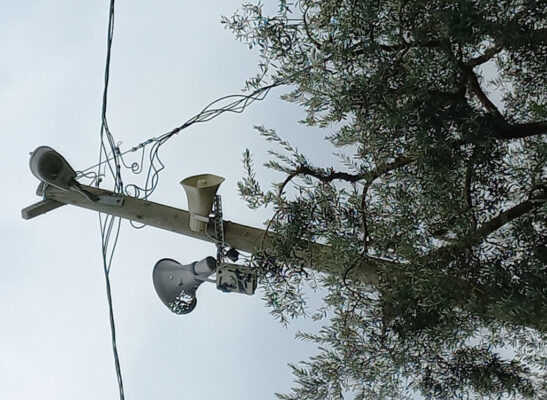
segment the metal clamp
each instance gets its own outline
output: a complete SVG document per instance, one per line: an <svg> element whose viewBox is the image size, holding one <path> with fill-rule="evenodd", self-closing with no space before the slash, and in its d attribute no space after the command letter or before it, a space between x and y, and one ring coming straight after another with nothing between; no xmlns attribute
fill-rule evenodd
<svg viewBox="0 0 547 400"><path fill-rule="evenodd" d="M224 230L222 208L222 203L220 195L215 195L213 206L213 212L214 216L213 219L215 231L215 235L217 251L217 262L219 265L224 257L225 240L224 235Z"/></svg>

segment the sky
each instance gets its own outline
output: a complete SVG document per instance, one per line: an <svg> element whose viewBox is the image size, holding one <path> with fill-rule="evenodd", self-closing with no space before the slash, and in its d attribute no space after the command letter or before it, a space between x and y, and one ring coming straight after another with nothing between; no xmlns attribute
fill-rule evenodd
<svg viewBox="0 0 547 400"><path fill-rule="evenodd" d="M0 121L3 143L3 205L0 209L2 262L0 285L0 354L0 399L118 399L101 257L98 214L69 205L28 221L21 219L20 209L40 200L35 194L38 182L28 169L29 153L42 144L55 148L77 171L91 166L98 160L100 119L109 1L77 2L66 0L0 1ZM202 284L197 293L198 305L190 315L176 316L163 306L152 286L152 268L160 258L173 258L185 265L216 253L213 245L149 227L137 230L124 221L110 274L119 349L126 399L274 399L273 392L287 392L293 382L287 363L300 361L316 353L313 345L294 340L295 331L317 329L309 320L296 321L286 329L271 316L260 297L221 293L211 284ZM153 2L117 0L108 107L109 126L122 151L180 125L217 97L239 92L245 81L257 71L257 56L220 25L221 15L230 15L240 7L240 0L158 0ZM278 99L283 90L275 89L265 101L253 104L244 114L223 115L210 122L190 127L161 148L161 157L166 167L151 201L186 209L186 200L180 180L199 173L214 173L226 178L220 189L225 219L260 228L272 211L248 209L237 193L237 182L243 175L241 156L246 147L254 154L259 178L266 188L279 177L259 166L268 159L268 146L252 127L258 123L274 129L319 164L329 162L332 150L319 140L318 132L297 124L302 111ZM124 171L125 183L138 183L143 178Z"/></svg>

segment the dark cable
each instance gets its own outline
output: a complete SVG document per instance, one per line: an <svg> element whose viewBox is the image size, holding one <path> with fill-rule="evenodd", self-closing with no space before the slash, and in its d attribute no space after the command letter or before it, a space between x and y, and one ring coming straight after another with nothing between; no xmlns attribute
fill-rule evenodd
<svg viewBox="0 0 547 400"><path fill-rule="evenodd" d="M263 100L272 88L284 84L283 80L277 80L246 95L241 94L225 96L210 103L199 113L178 127L156 138L150 139L122 153L117 145L109 128L107 119L108 91L110 75L111 52L114 28L115 0L110 0L107 41L107 50L104 75L104 82L101 119L99 160L96 165L79 172L81 177L91 177L98 188L107 169L114 179L114 191L118 193L127 193L130 188L136 197L147 199L155 190L159 182L159 174L165 167L159 156L159 148L172 137L195 123L206 122L226 112L241 113L253 102ZM109 275L115 249L119 238L121 223L121 219L108 215L103 219L99 212L103 266L109 311L109 317L111 330L112 346L119 390L120 400L124 400L124 394L121 370L116 341L116 334ZM122 165L135 174L140 174L143 170L145 148L148 144L152 145L149 152L149 161L144 188L131 184L124 188L121 173ZM128 166L122 157L126 154L142 148L141 164L135 162ZM85 173L97 166L97 172L90 175ZM113 243L109 252L109 246L113 232Z"/></svg>
<svg viewBox="0 0 547 400"><path fill-rule="evenodd" d="M102 108L100 137L101 141L97 177L105 175L101 168L103 164L102 159L104 153L107 165L110 172L114 178L114 191L119 192L123 192L123 183L121 179L121 170L119 156L119 150L115 144L113 136L109 129L107 121L107 103L111 56L111 50L113 38L114 20L115 0L111 0L109 10L109 18L107 40L107 50L104 77L104 85L102 101ZM119 236L121 224L121 220L108 215L103 220L99 212L99 219L101 231L101 239L103 266L103 270L105 278L106 291L109 310L109 317L111 332L111 340L115 366L119 390L120 400L124 400L124 394L121 370L116 341L116 334L110 282L109 275L114 253ZM115 228L114 241L109 255L108 247L114 227L117 221L117 227ZM108 142L112 159L109 157L109 153L105 145L105 135ZM101 181L97 179L97 187Z"/></svg>
<svg viewBox="0 0 547 400"><path fill-rule="evenodd" d="M271 89L284 84L283 80L278 80L273 83L257 89L249 94L240 94L224 96L215 100L202 109L202 111L192 117L181 125L157 137L151 138L123 152L116 145L110 153L105 153L106 158L104 161L100 158L99 163L93 166L80 171L80 175L96 167L100 169L103 164L108 164L111 171L114 171L109 162L114 161L115 167L119 173L121 165L136 175L140 174L143 170L145 147L152 145L148 153L148 165L144 187L139 186L135 184L121 185L117 186L117 190L124 190L125 195L130 195L134 197L146 199L155 191L159 182L159 174L165 167L159 155L159 148L171 138L192 125L196 123L208 122L226 112L241 113L251 104L256 101L262 101L267 95ZM128 165L125 161L123 157L129 153L135 152L142 149L142 153L140 162L134 162ZM122 178L118 176L120 183Z"/></svg>

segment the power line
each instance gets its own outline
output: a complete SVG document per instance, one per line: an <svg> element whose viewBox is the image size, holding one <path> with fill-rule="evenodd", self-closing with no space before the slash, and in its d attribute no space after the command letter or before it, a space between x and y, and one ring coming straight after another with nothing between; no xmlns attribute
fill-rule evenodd
<svg viewBox="0 0 547 400"><path fill-rule="evenodd" d="M136 175L144 172L145 147L151 145L148 155L145 183L143 187L136 184L122 185L119 190L124 190L126 194L139 198L147 199L157 188L159 181L159 174L165 167L159 155L160 147L174 136L196 123L208 122L226 112L241 113L254 102L263 100L273 88L282 85L284 81L278 80L271 84L261 87L248 94L234 94L221 97L208 104L198 113L179 126L159 136L151 138L123 152L119 149L119 144L112 147L110 152L101 152L101 156L105 154L105 160L100 159L99 163L80 171L81 175L99 166L99 174L103 165L107 164L110 170L120 172L121 165ZM141 161L127 165L124 159L125 155L135 152L142 149ZM97 175L93 176L93 180L100 180ZM114 162L114 167L110 164Z"/></svg>
<svg viewBox="0 0 547 400"><path fill-rule="evenodd" d="M105 163L101 161L104 154L108 168L114 179L114 192L123 192L123 183L121 177L120 157L116 151L116 147L113 136L109 129L107 121L107 111L108 89L110 74L111 52L114 28L115 0L110 0L107 40L107 50L104 77L104 87L103 91L100 136L101 141L100 145L98 169L96 176L98 186L104 173L102 168ZM109 312L109 317L111 332L111 340L120 398L120 400L124 400L124 393L122 376L116 341L116 333L113 309L110 280L109 275L115 249L118 241L121 224L121 219L108 215L103 219L99 212L99 219L100 225L103 268ZM111 240L111 236L114 231L113 243L109 253L109 244ZM110 148L111 158L105 144L105 136Z"/></svg>
<svg viewBox="0 0 547 400"><path fill-rule="evenodd" d="M104 75L104 84L102 100L99 159L97 164L78 173L79 177L91 178L98 188L103 177L108 171L114 180L114 192L127 194L132 190L134 197L147 199L155 190L159 182L159 174L165 167L159 155L159 149L171 138L195 123L207 122L226 112L241 113L253 102L263 100L273 87L282 85L283 81L277 80L273 83L257 89L248 94L237 94L220 97L207 105L197 114L179 126L157 137L154 137L122 153L109 128L107 118L108 90L110 75L111 53L114 29L115 0L110 0L107 42L107 50ZM117 348L110 279L109 275L121 228L121 219L108 215L104 218L99 212L103 267L109 311L112 345L119 390L120 400L124 400L124 391L120 363ZM145 150L151 144L148 154L148 165L144 187L133 184L124 186L121 174L122 166L135 174L143 173ZM122 156L142 149L141 161L127 165ZM91 172L95 167L98 172Z"/></svg>

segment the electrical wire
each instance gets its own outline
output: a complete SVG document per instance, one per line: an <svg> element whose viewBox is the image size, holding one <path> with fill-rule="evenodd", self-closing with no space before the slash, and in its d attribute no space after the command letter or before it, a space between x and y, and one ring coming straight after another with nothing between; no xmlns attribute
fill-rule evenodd
<svg viewBox="0 0 547 400"><path fill-rule="evenodd" d="M115 7L115 0L110 0L107 40L107 50L104 77L104 86L102 100L102 106L100 136L100 145L98 169L95 177L96 185L99 186L101 181L101 177L105 175L103 168L102 156L105 155L107 167L110 173L114 178L114 191L120 193L123 191L123 183L121 177L121 171L119 151L115 144L113 136L109 129L107 121L107 109L108 89L110 73L111 51L113 39ZM111 340L119 392L120 400L124 400L124 393L122 376L116 340L116 333L111 290L110 277L109 276L115 249L118 241L121 225L121 219L108 215L104 219L99 212L99 219L101 235L101 239L103 270L105 278L106 292L109 311L109 319L111 331ZM112 233L114 233L113 242L109 252L109 245L112 239ZM105 137L108 144L110 151L106 148ZM86 171L80 172L85 176Z"/></svg>
<svg viewBox="0 0 547 400"><path fill-rule="evenodd" d="M123 152L119 149L122 142L116 143L108 125L107 117L108 95L108 90L110 75L111 53L114 29L115 0L110 0L107 42L107 50L104 75L104 84L102 100L99 159L97 164L78 172L78 177L92 179L92 183L99 187L103 177L108 173L114 178L114 192L127 194L139 198L147 199L157 188L159 181L159 174L165 167L159 155L160 148L170 139L185 129L196 123L207 122L226 112L241 113L253 102L263 100L273 88L285 83L281 80L276 80L272 83L257 89L248 94L237 94L220 97L207 105L197 114L179 126L159 136L147 140ZM107 214L104 218L99 212L103 267L108 305L113 354L119 390L120 400L124 400L124 393L122 376L116 340L116 333L113 309L110 279L110 271L121 228L121 219ZM122 166L137 175L143 172L146 148L150 145L148 156L145 182L143 187L135 184L131 184L124 186L121 173ZM141 162L134 162L129 165L124 161L124 156L142 149ZM131 225L136 228L142 228L142 226Z"/></svg>
<svg viewBox="0 0 547 400"><path fill-rule="evenodd" d="M105 151L106 147L102 147L101 156L98 163L79 172L80 174L84 174L93 169L98 168L100 174L103 167L108 167L118 184L115 184L116 189L136 198L148 199L158 186L160 173L165 167L159 155L160 148L170 139L185 129L195 124L209 121L226 112L241 113L253 102L263 100L272 89L283 84L280 79L275 82L259 88L248 94L234 94L221 97L208 104L198 113L179 126L159 136L151 138L121 153L120 147L121 143L111 146L111 152ZM122 166L137 175L144 171L145 148L149 146L145 181L143 187L136 184L129 184L124 187L121 183L120 168ZM128 165L123 156L142 150L140 162L134 162ZM111 135L107 123L104 129L106 137L110 139Z"/></svg>
<svg viewBox="0 0 547 400"><path fill-rule="evenodd" d="M149 153L149 165L144 187L133 184L127 185L126 190L131 189L135 197L140 197L147 199L155 190L159 182L159 174L165 167L159 156L160 147L175 135L196 123L207 122L226 112L239 113L243 112L252 102L263 100L272 88L280 85L283 82L279 81L274 83L260 88L247 95L240 94L224 96L210 103L203 108L201 112L191 118L181 125L155 138L149 139L146 143L152 143Z"/></svg>

